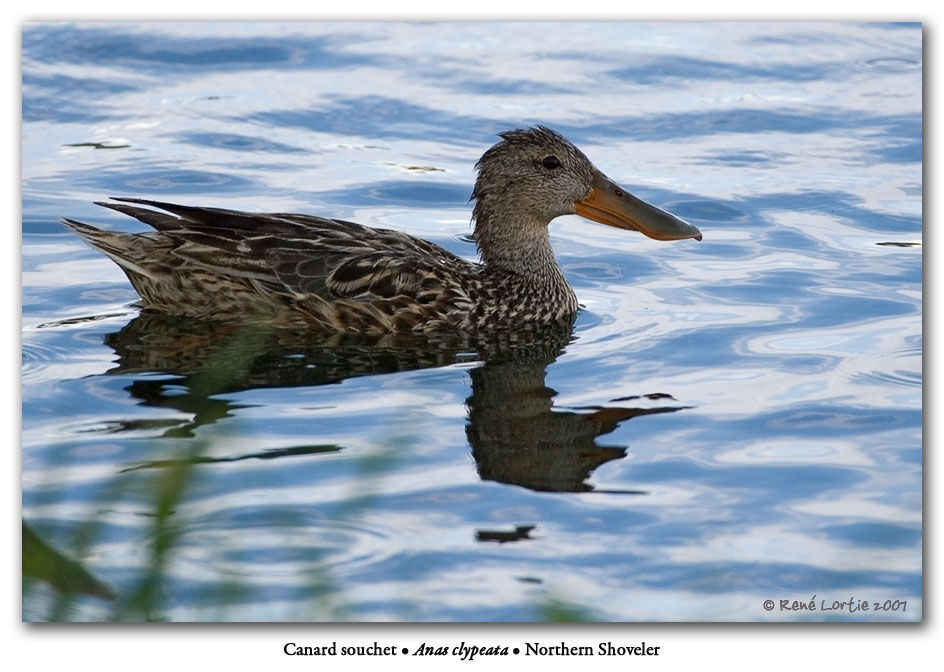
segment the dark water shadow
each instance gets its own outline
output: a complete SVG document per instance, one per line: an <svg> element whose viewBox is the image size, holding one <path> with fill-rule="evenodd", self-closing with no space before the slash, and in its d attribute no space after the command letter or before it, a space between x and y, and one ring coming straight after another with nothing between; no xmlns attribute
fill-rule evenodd
<svg viewBox="0 0 944 672"><path fill-rule="evenodd" d="M259 388L280 388L335 384L353 377L440 367L463 362L478 363L470 372L472 394L466 399L469 411L466 433L480 478L546 492L587 492L594 489L586 480L601 464L626 457L626 446L600 446L596 440L635 416L676 412L687 407L665 404L655 408L621 404L579 409L557 409L553 403L556 392L545 385L547 369L574 338L572 320L537 330L523 330L480 337L457 334L373 336L326 334L253 326L212 323L145 312L104 340L118 355L116 366L105 373L133 377L126 390L144 405L181 411L191 417L163 430L164 437L192 438L198 428L230 416L241 407L225 394ZM250 459L274 459L342 450L340 446L317 444L215 458L195 457L199 464ZM147 463L134 468L167 467L167 460ZM108 423L110 432L123 431L121 420ZM668 394L649 395L648 399L673 400ZM620 490L621 494L646 494L636 490Z"/></svg>

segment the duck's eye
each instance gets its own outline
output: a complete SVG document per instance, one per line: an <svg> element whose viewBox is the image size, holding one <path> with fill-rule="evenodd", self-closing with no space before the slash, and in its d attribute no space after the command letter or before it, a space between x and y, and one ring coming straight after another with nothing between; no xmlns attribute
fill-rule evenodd
<svg viewBox="0 0 944 672"><path fill-rule="evenodd" d="M542 160L542 165L547 169L557 169L560 165L560 161L557 157L553 155L549 155Z"/></svg>

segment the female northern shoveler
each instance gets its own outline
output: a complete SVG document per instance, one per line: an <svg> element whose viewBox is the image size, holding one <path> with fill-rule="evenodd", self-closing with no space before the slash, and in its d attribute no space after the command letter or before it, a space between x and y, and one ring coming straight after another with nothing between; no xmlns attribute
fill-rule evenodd
<svg viewBox="0 0 944 672"><path fill-rule="evenodd" d="M482 263L471 263L432 243L395 231L371 228L344 221L299 214L262 214L186 206L141 199L121 198L100 205L125 213L153 227L157 232L142 234L107 232L67 218L65 224L120 265L147 308L167 313L221 320L265 319L292 325L307 325L333 331L372 333L403 331L483 330L553 322L577 312L577 299L556 261L549 240L548 223L557 216L574 213L610 226L638 231L659 240L702 238L698 229L667 212L638 200L606 177L568 140L546 127L502 132L502 140L485 152L476 165L478 173L472 195L475 238Z"/></svg>

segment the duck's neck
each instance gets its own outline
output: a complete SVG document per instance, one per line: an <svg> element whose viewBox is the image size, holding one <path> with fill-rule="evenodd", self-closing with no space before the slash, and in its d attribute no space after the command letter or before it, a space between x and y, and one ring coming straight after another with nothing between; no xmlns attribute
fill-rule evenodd
<svg viewBox="0 0 944 672"><path fill-rule="evenodd" d="M521 275L544 275L555 269L559 270L550 241L547 223L526 215L510 214L493 211L479 203L474 210L475 226L475 238L484 264L490 269L515 273Z"/></svg>
<svg viewBox="0 0 944 672"><path fill-rule="evenodd" d="M516 214L499 218L487 210L475 209L475 235L488 280L504 293L513 295L524 301L529 311L546 312L548 317L558 317L577 311L577 301L575 293L567 281L554 255L546 222Z"/></svg>

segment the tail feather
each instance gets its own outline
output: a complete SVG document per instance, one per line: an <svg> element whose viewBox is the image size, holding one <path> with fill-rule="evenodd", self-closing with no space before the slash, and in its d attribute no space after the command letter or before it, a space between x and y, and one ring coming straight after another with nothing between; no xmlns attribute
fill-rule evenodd
<svg viewBox="0 0 944 672"><path fill-rule="evenodd" d="M172 214L168 214L169 210L165 207L166 212L129 205L130 202L160 208L167 204L139 199L117 198L113 200L121 202L95 202L96 205L108 208L130 216L141 222L149 225L159 231L173 230L182 227L180 218Z"/></svg>
<svg viewBox="0 0 944 672"><path fill-rule="evenodd" d="M171 231L186 226L193 228L217 228L255 232L260 228L257 214L212 207L194 207L147 199L124 197L112 197L112 202L98 202L97 204L126 214L152 226L159 231ZM158 210L136 207L135 205L144 205Z"/></svg>
<svg viewBox="0 0 944 672"><path fill-rule="evenodd" d="M106 231L69 218L61 218L62 222L76 233L88 244L109 257L124 270L147 277L153 277L154 273L141 263L140 252L135 253L135 249L140 245L140 239L151 240L145 235Z"/></svg>

